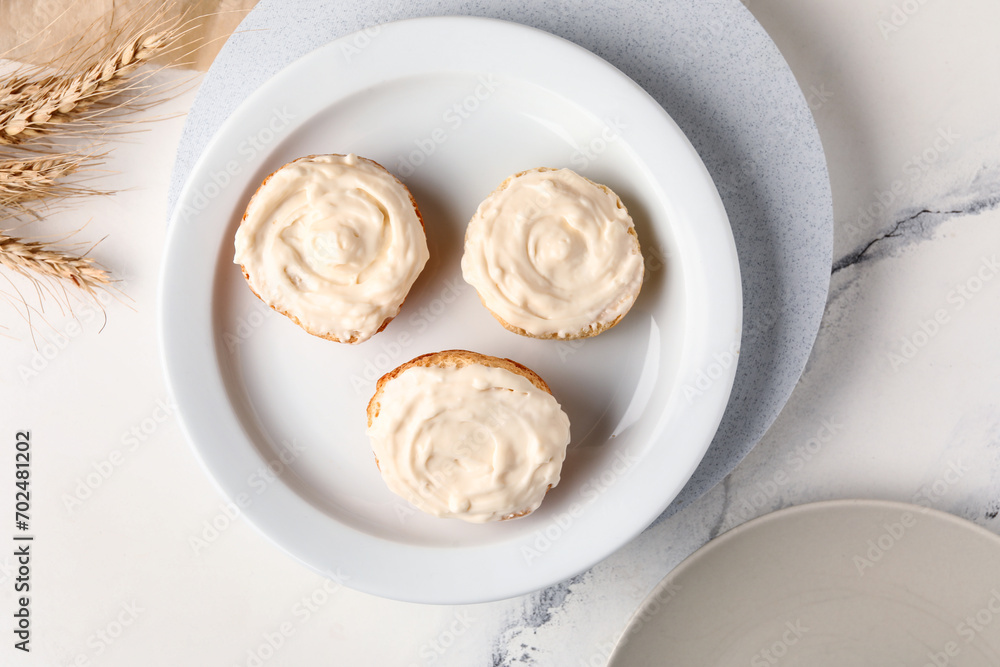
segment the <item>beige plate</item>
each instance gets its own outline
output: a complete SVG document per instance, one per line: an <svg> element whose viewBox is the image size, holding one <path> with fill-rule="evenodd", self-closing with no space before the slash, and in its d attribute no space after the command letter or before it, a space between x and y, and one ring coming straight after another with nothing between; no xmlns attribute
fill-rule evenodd
<svg viewBox="0 0 1000 667"><path fill-rule="evenodd" d="M1000 664L1000 537L955 516L907 504L864 500L820 502L791 508L756 519L721 536L692 555L659 584L633 617L610 661L611 667L633 667L649 665L783 667L930 666L995 667Z"/></svg>

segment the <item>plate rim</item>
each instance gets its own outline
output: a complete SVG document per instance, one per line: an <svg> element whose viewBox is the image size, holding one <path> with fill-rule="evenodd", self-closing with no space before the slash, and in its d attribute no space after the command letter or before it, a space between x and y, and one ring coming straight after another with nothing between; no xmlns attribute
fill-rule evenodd
<svg viewBox="0 0 1000 667"><path fill-rule="evenodd" d="M270 88L319 54L370 30L366 29L340 37L296 59L252 92L222 124L196 162L178 197L167 233L165 258L161 268L158 288L158 305L160 356L168 388L177 402L182 429L200 463L224 497L231 499L235 493L224 483L195 434L191 418L181 404L186 401L178 391L179 380L171 366L168 277L173 263L170 258L176 251L177 239L186 223L179 221L192 190L227 132L237 125L242 113L256 101L265 96ZM732 271L735 312L729 314L735 323L731 337L738 348L742 330L742 285L735 243L725 209L710 175L691 143L665 110L639 85L613 65L586 49L570 41L542 30L514 22L491 18L463 16L432 16L388 22L380 25L379 29L404 26L408 28L455 22L517 32L570 51L604 68L645 98L657 111L661 119L679 141L685 144L713 198L712 203L721 215L731 261L724 267ZM649 510L643 514L642 525L623 541L613 542L613 546L597 549L587 562L572 569L563 569L557 577L548 576L540 583L536 581L506 586L504 592L472 595L409 595L356 581L349 584L352 588L399 600L448 604L467 603L509 598L554 584L589 568L629 542L657 518L679 494L702 460L723 417L737 369L735 362L716 383L716 388L722 390L722 401L716 401L709 434L685 469L683 480L663 502L650 505ZM310 568L329 576L330 572L307 560L276 536L272 525L266 525L259 513L245 512L243 516L272 542ZM474 551L483 547L465 547L465 551ZM293 491L305 504L309 502ZM416 550L423 547L405 545Z"/></svg>
<svg viewBox="0 0 1000 667"><path fill-rule="evenodd" d="M810 502L789 506L754 518L739 525L708 541L686 557L655 584L650 593L645 596L626 623L608 659L607 667L626 667L615 662L620 659L627 639L636 625L645 623L641 616L657 599L663 589L672 584L674 580L698 565L703 557L727 546L744 535L788 518L803 514L821 513L843 509L888 510L902 513L909 512L932 517L936 520L958 527L993 543L1000 553L1000 536L972 521L951 513L931 507L901 501L872 498L841 498Z"/></svg>

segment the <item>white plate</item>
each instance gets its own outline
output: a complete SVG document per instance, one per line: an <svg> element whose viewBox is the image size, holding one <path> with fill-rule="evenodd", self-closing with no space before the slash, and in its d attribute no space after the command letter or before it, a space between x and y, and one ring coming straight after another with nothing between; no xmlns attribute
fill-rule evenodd
<svg viewBox="0 0 1000 667"><path fill-rule="evenodd" d="M1000 537L953 515L912 505L886 501L850 500L816 503L783 510L741 525L694 553L659 584L632 619L608 667L675 665L818 667L923 666L995 667L1000 664Z"/></svg>
<svg viewBox="0 0 1000 667"><path fill-rule="evenodd" d="M447 17L401 21L343 38L298 60L255 92L223 125L187 181L171 221L161 287L162 348L167 376L189 437L217 483L253 524L302 562L357 589L391 598L430 603L468 603L514 596L558 582L595 564L641 532L673 499L700 461L722 417L735 371L741 324L741 288L735 248L723 206L701 161L676 125L641 88L606 62L567 41L520 25L485 19ZM485 526L424 516L390 494L378 475L365 433L365 407L378 376L420 353L462 347L523 362L544 377L571 418L573 440L561 481L538 511L524 519ZM344 346L310 336L257 302L232 261L232 237L248 198L267 174L296 156L350 151L378 161L405 180L423 211L432 258L397 318L380 335L359 346ZM539 166L568 166L617 191L632 213L647 260L647 281L631 313L613 330L582 343L521 338L500 328L460 277L460 260L465 225L481 200L512 172Z"/></svg>

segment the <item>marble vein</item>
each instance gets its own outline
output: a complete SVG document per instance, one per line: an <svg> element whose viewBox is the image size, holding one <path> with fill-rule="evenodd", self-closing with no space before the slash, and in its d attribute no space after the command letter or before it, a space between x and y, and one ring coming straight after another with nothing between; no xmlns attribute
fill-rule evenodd
<svg viewBox="0 0 1000 667"><path fill-rule="evenodd" d="M525 605L520 618L508 623L498 634L494 645L490 664L494 667L506 667L513 664L508 647L530 629L536 629L550 622L553 617L553 613L564 605L569 597L575 584L582 582L590 571L577 575L560 583L532 594L525 599ZM519 664L535 664L535 660L526 652L516 659ZM531 646L521 643L522 650L533 650Z"/></svg>
<svg viewBox="0 0 1000 667"><path fill-rule="evenodd" d="M925 208L895 222L889 230L877 236L854 251L842 257L833 264L831 274L832 276L873 256L868 252L879 243L892 238L904 238L908 242L915 242L928 237L930 232L938 225L954 216L962 216L971 215L1000 206L1000 195L990 195L985 197L974 199L968 204L960 208L949 210L934 210ZM939 216L928 222L922 220L923 216Z"/></svg>

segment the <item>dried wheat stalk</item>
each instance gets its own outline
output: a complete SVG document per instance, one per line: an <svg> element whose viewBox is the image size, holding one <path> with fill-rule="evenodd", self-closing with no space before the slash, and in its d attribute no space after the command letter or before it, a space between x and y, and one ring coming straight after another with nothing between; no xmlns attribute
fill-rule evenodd
<svg viewBox="0 0 1000 667"><path fill-rule="evenodd" d="M113 282L106 270L91 257L78 255L62 250L53 248L48 244L35 241L28 241L0 232L0 265L29 278L34 281L39 277L70 281L74 285L89 293L106 286Z"/></svg>
<svg viewBox="0 0 1000 667"><path fill-rule="evenodd" d="M105 154L95 152L95 145L105 141L107 132L138 122L122 114L141 110L166 98L171 90L148 84L148 78L163 67L144 68L154 57L168 57L176 63L179 42L201 17L185 21L184 15L166 20L173 8L150 0L109 34L106 47L92 38L96 24L74 41L61 55L44 65L24 65L0 77L0 146L7 147L0 154L0 220L15 220L27 213L39 219L53 211L48 204L53 198L101 191L82 185L81 173L99 163ZM32 307L5 271L19 274L30 281L41 307L49 297L73 311L68 288L77 288L86 295L113 285L109 272L79 248L61 247L58 241L20 239L9 227L0 229L0 274L13 288L16 295L1 294L10 304L19 301L34 338L31 312L42 312Z"/></svg>
<svg viewBox="0 0 1000 667"><path fill-rule="evenodd" d="M0 159L0 206L22 211L26 210L25 203L45 198L49 199L79 194L87 194L103 192L98 190L63 180L97 164L97 156L73 153L57 153L4 159Z"/></svg>
<svg viewBox="0 0 1000 667"><path fill-rule="evenodd" d="M79 118L87 118L87 111L119 92L131 73L170 45L177 31L170 29L137 35L80 74L71 77L49 76L35 82L16 80L3 87L0 91L6 93L0 100L0 144L18 144L52 130L54 126Z"/></svg>

